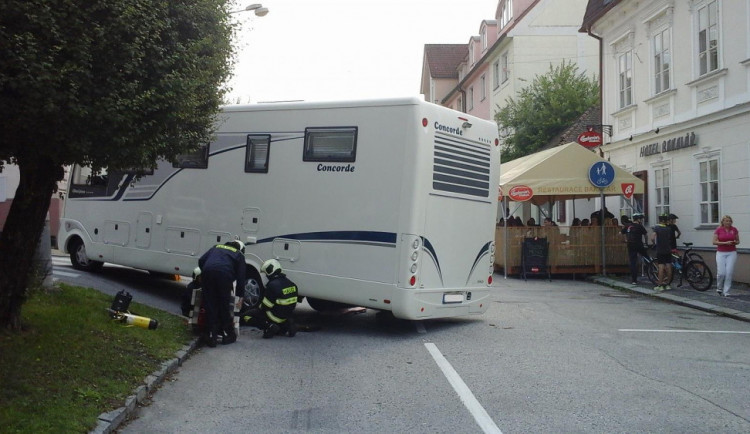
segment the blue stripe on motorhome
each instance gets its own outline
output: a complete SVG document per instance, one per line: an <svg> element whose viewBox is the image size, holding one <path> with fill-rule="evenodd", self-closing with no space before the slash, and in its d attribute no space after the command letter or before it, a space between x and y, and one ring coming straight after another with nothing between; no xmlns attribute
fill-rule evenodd
<svg viewBox="0 0 750 434"><path fill-rule="evenodd" d="M472 266L468 276L467 277L467 285L468 285L474 270L482 257L489 253L489 248L492 242L488 242L481 248Z"/></svg>
<svg viewBox="0 0 750 434"><path fill-rule="evenodd" d="M279 238L296 240L301 241L345 241L366 242L386 244L391 244L395 246L397 237L395 233L371 231L329 231L325 232L315 232L292 234L271 237L259 240L257 244L271 242Z"/></svg>

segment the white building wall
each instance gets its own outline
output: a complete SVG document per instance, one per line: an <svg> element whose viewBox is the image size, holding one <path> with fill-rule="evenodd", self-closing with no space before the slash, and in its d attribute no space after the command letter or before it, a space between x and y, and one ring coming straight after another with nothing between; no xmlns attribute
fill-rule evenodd
<svg viewBox="0 0 750 434"><path fill-rule="evenodd" d="M613 162L632 172L644 171L648 173L647 213L650 225L656 222L656 170L670 169L669 210L680 217L678 223L682 233L681 240L691 242L708 253L713 251L712 238L717 222L705 220L701 213L700 161L717 158L719 170L719 196L718 217L729 213L750 246L750 17L750 0L718 1L718 69L701 75L699 69L697 11L707 4L709 0L659 0L647 2L630 0L621 2L593 26L593 33L603 38L604 49L603 100L604 123L613 125L614 134L612 143L604 146L605 154ZM665 29L670 29L671 76L669 89L657 94L655 89L653 36ZM633 104L621 108L619 98L618 57L627 50L633 52L632 73ZM671 139L683 138L694 133L696 145L677 149L664 149ZM735 280L750 281L750 267L745 266ZM616 210L615 199L610 199L607 206ZM750 261L741 249L742 261ZM711 261L714 256L709 253L703 256Z"/></svg>

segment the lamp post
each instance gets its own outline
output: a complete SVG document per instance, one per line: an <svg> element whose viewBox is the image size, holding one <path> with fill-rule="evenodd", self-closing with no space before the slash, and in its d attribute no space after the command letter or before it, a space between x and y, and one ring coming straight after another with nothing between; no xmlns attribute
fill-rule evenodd
<svg viewBox="0 0 750 434"><path fill-rule="evenodd" d="M269 10L258 3L254 3L249 5L243 9L234 11L230 11L229 14L241 13L242 12L254 11L256 16L262 17L268 14Z"/></svg>

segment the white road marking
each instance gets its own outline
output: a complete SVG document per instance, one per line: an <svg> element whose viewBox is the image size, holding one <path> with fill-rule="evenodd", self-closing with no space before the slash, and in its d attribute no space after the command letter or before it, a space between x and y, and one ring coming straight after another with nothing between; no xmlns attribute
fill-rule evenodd
<svg viewBox="0 0 750 434"><path fill-rule="evenodd" d="M62 271L58 271L53 268L53 276L62 276L67 277L76 278L80 276L81 275L77 273L73 273Z"/></svg>
<svg viewBox="0 0 750 434"><path fill-rule="evenodd" d="M647 329L618 329L618 331L623 332L649 332L672 333L704 333L727 334L750 334L750 331L722 331L700 330L669 330Z"/></svg>
<svg viewBox="0 0 750 434"><path fill-rule="evenodd" d="M502 432L476 398L447 360L433 343L426 343L424 344L461 400L472 415L484 433L491 433L502 434Z"/></svg>

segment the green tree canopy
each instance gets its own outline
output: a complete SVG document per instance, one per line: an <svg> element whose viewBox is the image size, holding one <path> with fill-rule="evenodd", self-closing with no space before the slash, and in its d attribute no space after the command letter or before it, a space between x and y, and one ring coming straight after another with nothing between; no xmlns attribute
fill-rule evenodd
<svg viewBox="0 0 750 434"><path fill-rule="evenodd" d="M596 78L589 78L583 73L579 73L577 64L564 62L557 66L551 66L546 74L536 76L531 84L522 90L517 99L507 98L505 107L499 108L495 118L500 128L509 134L505 137L502 161L508 161L531 154L537 151L584 113L585 110L598 102L599 94L599 86Z"/></svg>
<svg viewBox="0 0 750 434"><path fill-rule="evenodd" d="M171 159L210 140L213 132L213 123L226 90L224 85L231 71L233 52L231 41L233 27L229 19L228 0L5 0L0 3L0 164L17 163L20 173L20 182L0 240L0 325L17 329L35 244L41 234L50 198L63 174L63 166L78 163L113 169L153 168L158 158Z"/></svg>

